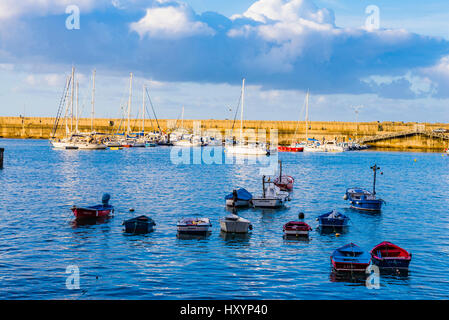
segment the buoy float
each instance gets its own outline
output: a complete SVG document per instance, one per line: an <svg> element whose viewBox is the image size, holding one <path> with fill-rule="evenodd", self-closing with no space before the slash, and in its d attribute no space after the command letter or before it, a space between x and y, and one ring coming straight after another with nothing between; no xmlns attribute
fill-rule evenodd
<svg viewBox="0 0 449 320"><path fill-rule="evenodd" d="M300 219L304 219L304 215L305 216L303 212L301 212L298 214L298 218Z"/></svg>
<svg viewBox="0 0 449 320"><path fill-rule="evenodd" d="M340 233L336 233L335 236L338 237L340 236Z"/></svg>
<svg viewBox="0 0 449 320"><path fill-rule="evenodd" d="M129 210L130 212L134 212L135 211L134 208L130 208Z"/></svg>

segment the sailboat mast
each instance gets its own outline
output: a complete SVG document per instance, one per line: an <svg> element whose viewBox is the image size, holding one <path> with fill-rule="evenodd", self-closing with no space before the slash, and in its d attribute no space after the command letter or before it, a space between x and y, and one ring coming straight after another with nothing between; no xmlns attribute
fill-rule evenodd
<svg viewBox="0 0 449 320"><path fill-rule="evenodd" d="M128 107L127 114L128 112L127 125L127 134L131 133L130 132L130 121L131 105L132 89L132 85L133 73L130 73L130 83L129 92Z"/></svg>
<svg viewBox="0 0 449 320"><path fill-rule="evenodd" d="M184 106L182 106L182 117L181 128L185 128L183 127L184 113Z"/></svg>
<svg viewBox="0 0 449 320"><path fill-rule="evenodd" d="M144 135L145 125L145 84L143 84L142 99L142 132Z"/></svg>
<svg viewBox="0 0 449 320"><path fill-rule="evenodd" d="M76 107L75 111L76 115L76 125L75 130L77 134L78 132L78 128L79 110L79 83L77 80L76 87Z"/></svg>
<svg viewBox="0 0 449 320"><path fill-rule="evenodd" d="M306 122L306 144L308 140L308 130L309 124L308 126L309 110L309 91L307 91L306 100L306 120L305 118Z"/></svg>
<svg viewBox="0 0 449 320"><path fill-rule="evenodd" d="M92 107L91 114L91 130L93 133L93 126L95 111L95 79L96 71L94 68L93 72L92 81L92 98L91 103Z"/></svg>
<svg viewBox="0 0 449 320"><path fill-rule="evenodd" d="M67 119L69 107L69 100L67 99L70 83L70 77L68 77L66 81L65 95L64 99L66 100L66 107L65 114L64 119L65 117L66 136L67 137L69 133L68 122L68 117Z"/></svg>
<svg viewBox="0 0 449 320"><path fill-rule="evenodd" d="M242 102L241 115L241 119L240 136L240 143L243 143L243 122L244 104L244 98L245 82L245 78L243 78L242 83Z"/></svg>
<svg viewBox="0 0 449 320"><path fill-rule="evenodd" d="M72 67L72 71L71 78L72 82L71 89L71 123L70 131L73 132L73 114L74 96L74 83L75 83L74 79L74 75L75 69L73 65Z"/></svg>

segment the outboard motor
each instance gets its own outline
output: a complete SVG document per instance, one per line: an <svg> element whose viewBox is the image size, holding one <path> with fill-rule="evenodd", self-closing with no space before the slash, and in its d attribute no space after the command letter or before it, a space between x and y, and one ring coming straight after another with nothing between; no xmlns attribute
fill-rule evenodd
<svg viewBox="0 0 449 320"><path fill-rule="evenodd" d="M108 206L109 205L110 195L111 194L105 193L104 193L102 197L102 202L104 206Z"/></svg>

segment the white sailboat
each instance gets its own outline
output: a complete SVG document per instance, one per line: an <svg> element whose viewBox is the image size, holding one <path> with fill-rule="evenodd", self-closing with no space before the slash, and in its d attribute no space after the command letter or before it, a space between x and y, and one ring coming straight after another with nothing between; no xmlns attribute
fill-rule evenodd
<svg viewBox="0 0 449 320"><path fill-rule="evenodd" d="M243 131L243 125L244 103L245 78L242 80L241 99L242 104L241 107L240 132L240 139L237 144L226 145L225 152L229 154L242 155L269 155L271 151L267 150L267 149L265 144L251 143L244 144Z"/></svg>
<svg viewBox="0 0 449 320"><path fill-rule="evenodd" d="M200 136L188 133L186 129L185 130L183 126L184 114L184 107L183 105L182 110L181 128L172 133L171 136L173 139L171 137L174 146L185 147L201 147L203 144L202 137Z"/></svg>
<svg viewBox="0 0 449 320"><path fill-rule="evenodd" d="M303 148L303 152L320 152L324 151L320 146L318 142L314 140L314 141L311 142L308 137L309 121L309 99L310 95L308 90L307 92L306 97L306 114L305 118L306 130L306 137L305 141L300 143L301 144L297 144L298 147L302 147Z"/></svg>
<svg viewBox="0 0 449 320"><path fill-rule="evenodd" d="M78 81L76 87L76 126L75 133L76 131L75 140L75 144L79 149L88 150L103 150L107 148L107 146L96 139L96 133L93 128L94 116L95 92L95 79L96 71L94 68L92 78L92 100L91 123L91 134L80 134L78 130L78 121L79 115L78 117L79 103L79 86Z"/></svg>
<svg viewBox="0 0 449 320"><path fill-rule="evenodd" d="M73 92L74 88L73 86L74 80L74 76L75 68L72 66L71 76L67 78L66 84L64 92L64 100L67 100L64 118L66 132L64 138L60 139L57 139L53 137L49 140L53 148L69 150L78 149L72 137L73 133ZM71 127L69 131L68 120L69 107L71 110ZM71 87L71 94L70 98L71 99L67 99L70 85ZM55 126L53 134L56 134L57 125L55 123ZM59 116L59 110L58 113Z"/></svg>

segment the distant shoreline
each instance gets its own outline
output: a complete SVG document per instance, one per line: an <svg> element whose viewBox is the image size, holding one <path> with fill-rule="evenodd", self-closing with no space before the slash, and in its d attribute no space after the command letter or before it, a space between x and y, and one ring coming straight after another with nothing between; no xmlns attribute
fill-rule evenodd
<svg viewBox="0 0 449 320"><path fill-rule="evenodd" d="M320 140L330 140L347 141L365 139L372 137L394 136L403 132L425 132L430 133L442 129L447 130L447 133L440 134L441 138L418 135L386 139L367 144L377 149L391 149L407 151L414 150L429 150L438 152L447 148L449 144L445 137L449 137L449 123L385 122L363 122L309 121L308 137ZM5 138L30 139L50 139L56 118L46 117L0 117L0 137ZM294 141L301 141L305 139L306 126L305 121L280 121L244 120L244 130L253 130L257 133L266 131L266 138L270 140L270 130L278 130L278 145L287 145ZM227 132L231 132L234 123L234 135L238 135L239 127L237 121L229 120L198 120L184 119L182 122L185 129L191 130L201 128L202 133L209 130L217 131L224 136ZM126 126L126 120L120 119L99 119L94 119L93 127L94 131L110 134L123 131ZM181 126L181 119L158 119L156 124L155 119L145 119L145 132L158 130L158 126L165 131ZM78 123L79 132L91 132L91 118L81 118ZM135 132L142 129L142 119L130 119L130 126ZM56 137L63 137L65 133L65 120L60 119ZM75 123L68 119L68 127L75 128Z"/></svg>

